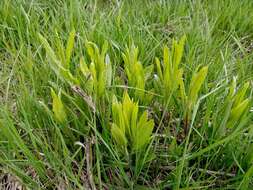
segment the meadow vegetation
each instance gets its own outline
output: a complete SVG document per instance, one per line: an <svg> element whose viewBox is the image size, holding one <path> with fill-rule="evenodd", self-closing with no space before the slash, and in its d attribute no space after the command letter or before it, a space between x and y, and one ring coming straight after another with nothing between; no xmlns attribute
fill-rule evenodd
<svg viewBox="0 0 253 190"><path fill-rule="evenodd" d="M252 105L253 37L253 0L214 0L208 1L192 0L135 0L124 1L116 0L0 0L0 180L5 182L0 182L0 190L13 183L17 183L25 189L207 189L253 189L253 143Z"/></svg>

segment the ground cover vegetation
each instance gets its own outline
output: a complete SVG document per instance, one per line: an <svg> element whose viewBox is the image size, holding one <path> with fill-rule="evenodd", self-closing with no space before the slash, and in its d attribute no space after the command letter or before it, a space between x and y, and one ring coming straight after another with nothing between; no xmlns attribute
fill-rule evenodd
<svg viewBox="0 0 253 190"><path fill-rule="evenodd" d="M14 188L36 189L253 189L253 159L252 90L253 52L253 2L249 0L205 1L173 0L142 1L94 0L3 0L0 3L0 182L0 189Z"/></svg>

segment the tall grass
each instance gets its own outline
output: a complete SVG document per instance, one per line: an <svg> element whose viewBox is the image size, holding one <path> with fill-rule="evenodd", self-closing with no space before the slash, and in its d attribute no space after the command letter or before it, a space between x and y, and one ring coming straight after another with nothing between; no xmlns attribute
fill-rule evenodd
<svg viewBox="0 0 253 190"><path fill-rule="evenodd" d="M252 125L252 46L253 3L249 0L241 1L197 1L117 1L90 1L72 0L67 1L35 0L31 1L19 0L1 0L0 5L0 171L0 176L13 175L26 189L223 189L252 189L253 134Z"/></svg>

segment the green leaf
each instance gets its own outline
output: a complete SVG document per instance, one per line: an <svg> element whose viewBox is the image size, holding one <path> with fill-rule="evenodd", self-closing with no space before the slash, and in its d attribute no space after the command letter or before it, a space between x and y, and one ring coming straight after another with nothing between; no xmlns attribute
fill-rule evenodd
<svg viewBox="0 0 253 190"><path fill-rule="evenodd" d="M53 111L55 118L58 122L63 124L64 123L67 121L67 115L66 115L64 106L61 100L60 95L56 95L56 94L52 88L51 89L51 95L53 99L52 108L53 106Z"/></svg>
<svg viewBox="0 0 253 190"><path fill-rule="evenodd" d="M202 68L196 73L194 73L192 78L191 81L189 89L189 97L188 95L189 101L189 107L191 108L195 103L198 97L198 94L202 85L204 82L207 75L208 70L208 66L206 66Z"/></svg>
<svg viewBox="0 0 253 190"><path fill-rule="evenodd" d="M164 68L163 77L164 86L165 90L170 91L171 91L172 83L171 77L172 75L172 67L170 63L169 52L169 48L166 46L164 46L164 56L163 54L164 58L164 66L163 64Z"/></svg>
<svg viewBox="0 0 253 190"><path fill-rule="evenodd" d="M162 83L163 81L163 74L161 69L161 65L159 59L157 58L155 58L156 67L159 79L161 80Z"/></svg>
<svg viewBox="0 0 253 190"><path fill-rule="evenodd" d="M91 42L86 41L85 45L86 49L86 50L92 61L94 61L95 57L95 53Z"/></svg>
<svg viewBox="0 0 253 190"><path fill-rule="evenodd" d="M112 74L112 66L110 60L110 58L108 54L107 53L105 57L106 71L106 78L107 86L111 86L112 78L113 77Z"/></svg>
<svg viewBox="0 0 253 190"><path fill-rule="evenodd" d="M83 57L81 57L80 62L80 66L79 64L80 68L80 69L84 76L87 77L90 75L90 71L86 63L85 62Z"/></svg>
<svg viewBox="0 0 253 190"><path fill-rule="evenodd" d="M240 103L235 107L231 110L231 115L230 113L229 121L227 125L228 129L229 128L233 127L236 123L241 118L243 114L246 110L250 102L250 100L248 99L246 99Z"/></svg>
<svg viewBox="0 0 253 190"><path fill-rule="evenodd" d="M75 35L75 30L72 30L69 35L68 42L67 40L66 53L66 61L64 67L65 65L65 68L69 69L71 55L72 55L74 45Z"/></svg>
<svg viewBox="0 0 253 190"><path fill-rule="evenodd" d="M85 62L83 57L81 57L80 62L80 70L85 78L84 79L85 83L85 87L88 91L88 92L92 93L94 85L92 73L90 71L86 63Z"/></svg>
<svg viewBox="0 0 253 190"><path fill-rule="evenodd" d="M125 126L126 128L126 132L127 136L131 136L131 128L129 127L133 127L131 122L131 118L133 110L134 105L126 91L125 90L123 97L122 108L124 109L123 113Z"/></svg>
<svg viewBox="0 0 253 190"><path fill-rule="evenodd" d="M65 53L65 49L63 45L61 39L60 41L60 36L59 38L57 31L56 33L57 37L56 38L56 42L57 54L60 60L62 65L64 66L64 64L66 61Z"/></svg>
<svg viewBox="0 0 253 190"><path fill-rule="evenodd" d="M127 140L124 133L117 125L113 123L111 129L112 136L113 138L116 142L119 147L125 147L127 144Z"/></svg>
<svg viewBox="0 0 253 190"><path fill-rule="evenodd" d="M135 140L134 148L135 150L139 150L143 148L150 140L154 125L154 121L152 120L147 121L148 117L147 116L147 112L145 111L140 118L138 123L137 126Z"/></svg>
<svg viewBox="0 0 253 190"><path fill-rule="evenodd" d="M79 83L80 83L78 79L72 75L70 71L60 66L59 67L59 72L57 71L56 73L60 73L57 75L60 75L60 77L67 81L71 85L76 84L74 85L79 85Z"/></svg>
<svg viewBox="0 0 253 190"><path fill-rule="evenodd" d="M132 108L131 113L130 124L131 122L130 127L130 134L128 134L132 136L133 139L134 137L137 133L138 130L137 125L138 114L139 108L137 103L132 103Z"/></svg>
<svg viewBox="0 0 253 190"><path fill-rule="evenodd" d="M240 103L241 103L244 98L245 95L249 87L249 82L248 82L244 84L243 87L240 88L240 89L235 96L234 105L236 106Z"/></svg>
<svg viewBox="0 0 253 190"><path fill-rule="evenodd" d="M125 52L122 55L124 62L124 70L126 74L128 81L128 86L135 88L130 90L130 95L134 94L134 98L139 100L143 103L147 103L151 99L144 96L145 92L145 86L146 82L151 75L152 75L153 69L153 65L147 66L149 67L144 68L140 61L138 61L138 48L133 45L135 44L132 44L130 48L126 48Z"/></svg>
<svg viewBox="0 0 253 190"><path fill-rule="evenodd" d="M46 39L40 34L38 34L38 36L47 53L47 54L50 58L55 64L59 65L60 63L58 59L55 54L55 53L51 47Z"/></svg>
<svg viewBox="0 0 253 190"><path fill-rule="evenodd" d="M167 68L169 71L170 59L169 54L169 50L168 46L165 45L163 49L163 57L164 61L163 65L164 63L164 67L165 71Z"/></svg>
<svg viewBox="0 0 253 190"><path fill-rule="evenodd" d="M104 58L108 49L108 41L105 41L102 47L101 56L103 58Z"/></svg>
<svg viewBox="0 0 253 190"><path fill-rule="evenodd" d="M233 78L233 79L230 86L229 91L228 98L230 102L232 98L235 94L236 92L236 78Z"/></svg>
<svg viewBox="0 0 253 190"><path fill-rule="evenodd" d="M51 60L50 65L51 67L54 71L59 78L60 76L60 79L65 80L70 83L73 84L79 84L79 80L71 74L70 70L66 68L62 64L58 59L53 50L50 46L46 39L41 35L39 33L39 37L45 49L47 54Z"/></svg>
<svg viewBox="0 0 253 190"><path fill-rule="evenodd" d="M175 60L174 63L175 65L173 66L177 69L179 64L180 64L182 58L184 47L184 46L186 39L186 35L184 35L180 40L178 44L175 44L174 55L173 55Z"/></svg>
<svg viewBox="0 0 253 190"><path fill-rule="evenodd" d="M124 114L122 108L122 104L118 102L115 96L113 96L113 100L112 109L113 122L125 133L125 129Z"/></svg>
<svg viewBox="0 0 253 190"><path fill-rule="evenodd" d="M151 77L154 69L154 66L153 65L149 65L151 66L146 66L148 67L144 68L145 80L146 81Z"/></svg>
<svg viewBox="0 0 253 190"><path fill-rule="evenodd" d="M112 110L113 120L113 137L117 143L119 143L120 146L126 142L128 142L129 143L130 151L134 151L133 152L141 150L149 141L151 137L154 125L154 121L152 120L148 120L147 110L142 114L139 120L138 121L138 116L139 108L138 103L132 101L127 92L124 92L122 103L118 102L115 96L113 98ZM125 138L127 139L125 140L121 140Z"/></svg>
<svg viewBox="0 0 253 190"><path fill-rule="evenodd" d="M112 68L109 57L106 53L106 52L108 48L108 44L107 40L103 45L101 53L97 45L91 42L86 41L85 45L89 56L90 56L91 62L89 68L89 70L92 75L94 89L94 93L99 99L103 96L105 92L106 86L111 85L112 77Z"/></svg>
<svg viewBox="0 0 253 190"><path fill-rule="evenodd" d="M183 70L181 70L181 78L180 76L178 80L179 86L179 93L183 103L184 106L187 100L186 92L185 91L185 87L182 75L183 75Z"/></svg>

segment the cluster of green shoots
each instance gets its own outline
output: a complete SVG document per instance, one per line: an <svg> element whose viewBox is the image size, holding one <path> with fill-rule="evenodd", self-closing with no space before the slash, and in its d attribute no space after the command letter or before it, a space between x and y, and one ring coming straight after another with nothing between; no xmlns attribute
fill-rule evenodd
<svg viewBox="0 0 253 190"><path fill-rule="evenodd" d="M85 45L88 56L81 56L79 64L73 66L71 60L74 48L75 32L70 33L65 49L62 42L58 41L55 49L51 47L47 41L43 36L39 35L40 40L45 48L49 61L50 65L57 77L68 84L71 88L75 87L81 90L84 101L90 109L97 117L101 116L97 108L100 102L104 102L105 110L110 114L110 121L102 128L103 134L109 131L109 134L112 138L115 150L121 155L134 155L142 152L144 156L149 153L154 138L160 126L155 124L155 120L149 112L153 105L158 104L165 110L170 110L175 109L175 104L182 109L181 128L183 128L186 136L188 135L190 125L192 124L201 99L203 99L213 92L206 92L206 95L201 95L204 91L203 85L208 83L207 78L208 70L207 66L199 67L193 72L190 80L188 81L184 73L184 66L181 64L186 40L186 36L183 36L179 41L173 40L171 48L164 46L163 51L163 59L155 58L154 64L146 66L139 61L138 54L138 48L132 45L121 55L124 62L123 68L124 74L127 79L126 83L127 87L122 89L121 93L115 95L113 86L120 86L115 79L120 76L113 72L117 65L113 65L107 52L109 46L108 42L104 42L101 51L98 46L92 42L86 41ZM235 78L231 84L227 86L228 92L224 101L223 110L219 110L215 116L222 116L222 119L216 119L213 125L218 126L213 134L217 138L221 137L228 132L246 116L250 105L250 101L246 94L249 87L249 83L237 88ZM61 124L67 125L68 121L66 105L61 97L60 89L51 88L52 100L52 108L55 120ZM145 106L150 105L149 111ZM58 90L59 93L54 92Z"/></svg>

